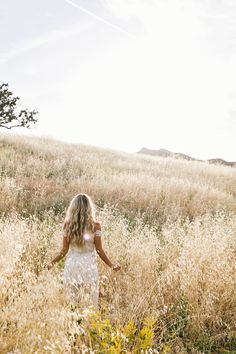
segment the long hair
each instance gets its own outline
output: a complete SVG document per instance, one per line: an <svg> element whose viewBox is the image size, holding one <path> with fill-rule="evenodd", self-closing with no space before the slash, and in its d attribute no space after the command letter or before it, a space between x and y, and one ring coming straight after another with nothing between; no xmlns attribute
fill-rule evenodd
<svg viewBox="0 0 236 354"><path fill-rule="evenodd" d="M93 203L90 197L86 194L80 193L74 197L71 201L66 213L66 216L64 221L63 228L65 235L69 241L75 242L78 246L82 246L84 244L83 233L86 231L84 230L93 232L95 219L95 212Z"/></svg>

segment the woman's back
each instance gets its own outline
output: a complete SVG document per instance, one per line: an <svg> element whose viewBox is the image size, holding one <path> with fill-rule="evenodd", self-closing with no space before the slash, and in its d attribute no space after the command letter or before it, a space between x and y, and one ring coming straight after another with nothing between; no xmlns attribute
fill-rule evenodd
<svg viewBox="0 0 236 354"><path fill-rule="evenodd" d="M80 246L76 241L71 240L64 269L64 278L65 290L66 294L71 301L78 301L78 296L80 296L80 302L92 301L92 305L98 306L98 295L99 291L98 284L98 272L96 260L96 256L94 240L94 233L86 230L83 234L84 244Z"/></svg>
<svg viewBox="0 0 236 354"><path fill-rule="evenodd" d="M77 245L79 244L75 242L77 241L71 241L70 244L70 250L76 251L80 253L86 253L93 252L95 251L94 238L94 233L91 231L87 231L86 229L83 234L84 244L81 246Z"/></svg>

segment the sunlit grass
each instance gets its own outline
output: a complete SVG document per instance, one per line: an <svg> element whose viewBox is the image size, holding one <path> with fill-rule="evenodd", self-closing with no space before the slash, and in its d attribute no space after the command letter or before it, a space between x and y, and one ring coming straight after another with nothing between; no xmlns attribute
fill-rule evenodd
<svg viewBox="0 0 236 354"><path fill-rule="evenodd" d="M203 352L208 353L229 353L236 349L236 281L235 275L236 253L236 169L202 163L140 156L80 145L65 144L45 139L13 138L1 137L1 192L0 209L2 217L0 223L0 304L1 310L0 325L0 353L69 353L73 352L118 353L129 352L140 353L151 348L163 353ZM114 273L98 259L100 274L100 311L94 314L71 306L65 302L61 274L63 267L63 261L48 272L44 267L61 245L61 226L67 204L73 195L80 191L90 194L97 205L97 217L102 223L104 248L113 260L119 260L123 270Z"/></svg>

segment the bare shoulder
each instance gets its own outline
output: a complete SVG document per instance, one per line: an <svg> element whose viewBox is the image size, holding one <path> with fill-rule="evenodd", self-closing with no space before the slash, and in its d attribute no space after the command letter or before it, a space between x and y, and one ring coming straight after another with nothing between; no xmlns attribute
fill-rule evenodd
<svg viewBox="0 0 236 354"><path fill-rule="evenodd" d="M101 230L101 223L97 221L95 222L94 223L94 229L95 231L100 230Z"/></svg>

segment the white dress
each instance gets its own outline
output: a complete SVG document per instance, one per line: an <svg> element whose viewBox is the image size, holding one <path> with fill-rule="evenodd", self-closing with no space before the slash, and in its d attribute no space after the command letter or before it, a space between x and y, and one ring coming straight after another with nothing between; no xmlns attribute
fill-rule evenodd
<svg viewBox="0 0 236 354"><path fill-rule="evenodd" d="M71 243L66 259L63 275L63 279L65 295L68 301L72 303L75 303L83 307L91 305L98 308L99 286L98 272L97 263L97 254L95 249L94 238L94 234L91 232L85 232L83 236L86 243L82 247L78 247L75 243Z"/></svg>

